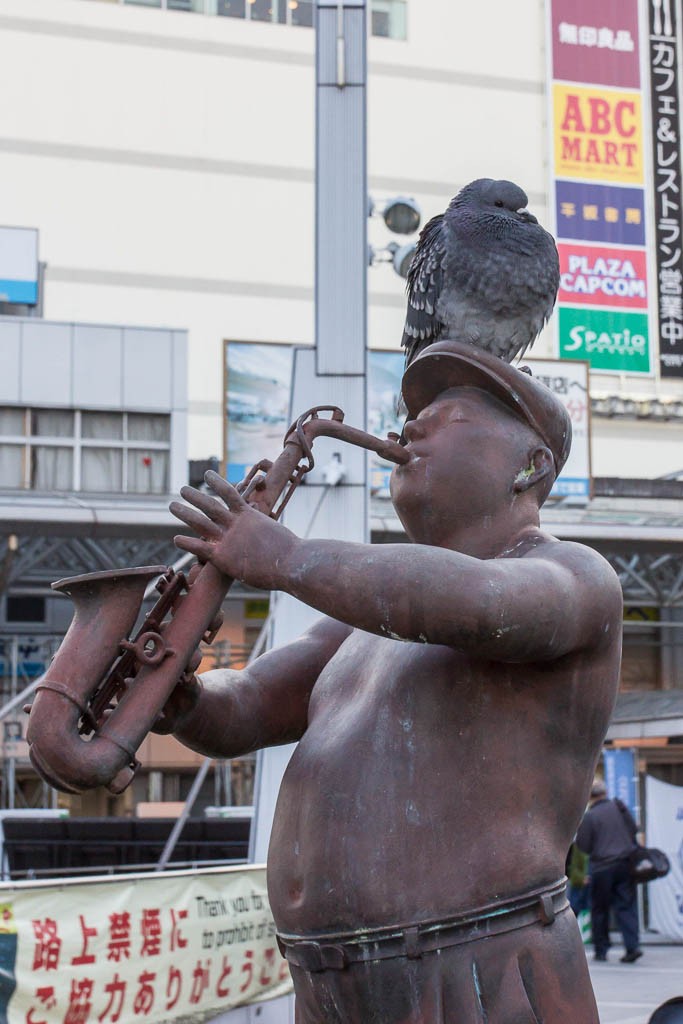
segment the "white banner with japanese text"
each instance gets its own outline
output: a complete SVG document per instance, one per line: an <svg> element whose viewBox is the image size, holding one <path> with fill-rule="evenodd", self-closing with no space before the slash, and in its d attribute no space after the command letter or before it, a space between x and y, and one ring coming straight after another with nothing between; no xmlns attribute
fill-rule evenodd
<svg viewBox="0 0 683 1024"><path fill-rule="evenodd" d="M291 992L290 973L277 948L274 925L267 897L264 867L241 866L88 880L70 879L54 883L11 883L0 885L0 1024L128 1024L134 1022L202 1021L235 1007Z"/></svg>
<svg viewBox="0 0 683 1024"><path fill-rule="evenodd" d="M646 845L663 850L670 859L671 869L667 876L648 883L649 926L664 939L676 942L683 942L683 787L666 783L647 774L646 781Z"/></svg>

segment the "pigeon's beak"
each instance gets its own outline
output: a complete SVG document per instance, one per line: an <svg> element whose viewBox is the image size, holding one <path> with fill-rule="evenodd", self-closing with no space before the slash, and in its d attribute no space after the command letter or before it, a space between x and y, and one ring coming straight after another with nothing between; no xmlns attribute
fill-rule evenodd
<svg viewBox="0 0 683 1024"><path fill-rule="evenodd" d="M538 224L537 218L526 209L518 210L518 216L527 223Z"/></svg>

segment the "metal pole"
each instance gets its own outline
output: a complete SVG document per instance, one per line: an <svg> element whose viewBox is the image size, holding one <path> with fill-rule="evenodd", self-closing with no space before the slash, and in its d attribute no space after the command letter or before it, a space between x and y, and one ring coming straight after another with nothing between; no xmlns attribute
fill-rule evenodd
<svg viewBox="0 0 683 1024"><path fill-rule="evenodd" d="M315 349L296 349L292 390L292 417L310 405L328 401L342 406L349 421L364 429L366 420L367 265L368 261L367 226L368 203L366 161L366 45L367 27L366 0L316 0L316 210ZM347 470L343 483L334 488L316 525L316 536L353 541L368 541L367 475L366 458L357 449L345 448L342 459ZM293 747L285 746L260 751L257 756L254 820L251 832L249 860L261 863L266 857L277 793ZM318 615L284 594L277 595L273 645L293 641ZM301 537L313 514L324 482L315 470L288 509L285 523ZM335 451L321 442L318 459L321 466Z"/></svg>

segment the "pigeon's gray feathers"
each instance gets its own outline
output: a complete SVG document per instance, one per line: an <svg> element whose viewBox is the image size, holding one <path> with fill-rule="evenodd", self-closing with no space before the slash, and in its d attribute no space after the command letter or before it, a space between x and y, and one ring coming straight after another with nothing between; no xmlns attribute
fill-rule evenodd
<svg viewBox="0 0 683 1024"><path fill-rule="evenodd" d="M406 366L426 345L445 338L472 343L510 362L532 344L552 312L559 284L559 262L554 240L526 209L527 196L514 182L479 179L462 188L444 213L431 219L422 230L407 280L408 305L402 343L406 350Z"/></svg>

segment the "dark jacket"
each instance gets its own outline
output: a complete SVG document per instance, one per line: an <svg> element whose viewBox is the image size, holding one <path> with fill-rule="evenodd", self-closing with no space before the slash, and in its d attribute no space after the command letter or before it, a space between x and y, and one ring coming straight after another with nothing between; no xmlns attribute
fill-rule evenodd
<svg viewBox="0 0 683 1024"><path fill-rule="evenodd" d="M586 813L577 832L576 843L579 848L590 856L590 870L594 872L628 857L634 848L637 825L625 805L621 804L621 808L614 800L603 798L595 803Z"/></svg>

